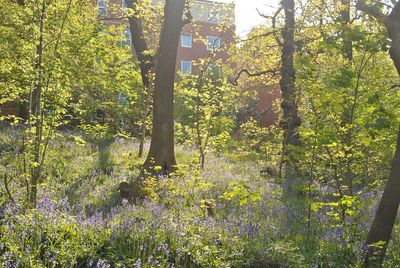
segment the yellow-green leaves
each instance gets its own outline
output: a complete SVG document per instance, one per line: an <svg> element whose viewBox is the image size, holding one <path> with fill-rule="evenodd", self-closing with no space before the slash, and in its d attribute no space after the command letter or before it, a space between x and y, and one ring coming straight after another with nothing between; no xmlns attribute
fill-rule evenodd
<svg viewBox="0 0 400 268"><path fill-rule="evenodd" d="M255 202L256 201L260 201L261 197L260 193L255 190L251 190L249 186L246 183L242 182L232 182L228 184L228 189L224 191L224 192L220 197L220 199L224 200L237 202L240 206L242 206L246 204L251 200Z"/></svg>

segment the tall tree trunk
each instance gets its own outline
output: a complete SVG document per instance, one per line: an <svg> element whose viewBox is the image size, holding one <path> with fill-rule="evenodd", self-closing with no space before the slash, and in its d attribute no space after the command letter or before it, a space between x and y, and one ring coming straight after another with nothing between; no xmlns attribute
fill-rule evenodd
<svg viewBox="0 0 400 268"><path fill-rule="evenodd" d="M29 200L30 206L34 208L36 206L37 192L37 186L41 173L41 152L42 130L43 124L41 114L42 116L42 99L43 77L43 68L42 64L43 58L43 41L44 23L46 15L46 0L43 0L42 5L41 16L39 24L39 43L37 46L37 60L36 64L35 69L37 73L37 78L33 92L31 100L31 105L32 109L30 113L31 113L35 128L35 134L33 139L34 145L34 164L31 171L30 194Z"/></svg>
<svg viewBox="0 0 400 268"><path fill-rule="evenodd" d="M366 241L366 248L365 267L378 267L382 266L388 243L390 240L397 214L400 202L400 127L397 140L397 147L393 161L390 175L382 196Z"/></svg>
<svg viewBox="0 0 400 268"><path fill-rule="evenodd" d="M299 193L296 186L302 183L299 172L297 158L295 154L294 148L300 146L301 142L299 132L299 127L301 124L301 120L298 114L297 92L295 83L296 77L294 65L295 45L295 39L294 35L295 27L295 4L294 0L282 0L281 2L285 15L285 24L282 32L283 44L282 42L281 61L282 61L280 86L282 94L282 101L281 105L283 112L282 120L280 124L284 131L283 150L282 156L283 156L282 162L285 165L283 183L283 194L288 201L287 204L289 211L287 212L288 218L288 223L290 226L293 220L291 216L295 212L294 216L298 218L300 212L298 196Z"/></svg>
<svg viewBox="0 0 400 268"><path fill-rule="evenodd" d="M392 42L391 41L390 55L393 62L399 75L400 75L400 2L397 2L393 10L389 16L387 22L386 21L386 26L388 30L389 36Z"/></svg>
<svg viewBox="0 0 400 268"><path fill-rule="evenodd" d="M135 12L133 15L128 18L129 22L132 39L132 43L135 53L138 58L139 62L139 66L141 71L142 82L145 89L149 89L151 82L151 73L153 69L154 65L154 60L153 56L149 53L149 49L144 35L143 28L141 21L140 15ZM126 3L128 8L130 8L133 10L137 10L138 0L127 0Z"/></svg>
<svg viewBox="0 0 400 268"><path fill-rule="evenodd" d="M153 128L151 140L150 150L144 165L145 169L150 169L155 166L161 167L161 171L165 174L167 174L175 169L176 162L174 148L174 113L173 109L174 103L174 88L176 59L180 33L184 24L182 19L185 6L185 0L167 0L164 9L164 22L160 37L159 49L157 56L155 71L156 76L155 80L153 112Z"/></svg>
<svg viewBox="0 0 400 268"><path fill-rule="evenodd" d="M343 47L342 48L344 57L348 60L351 61L353 60L353 43L349 35L350 29L351 18L350 11L350 0L340 0L342 7L340 14L342 26L343 27L342 32Z"/></svg>
<svg viewBox="0 0 400 268"><path fill-rule="evenodd" d="M141 128L141 134L140 138L139 147L138 157L141 158L143 157L144 147L145 140L147 133L147 122L149 114L149 109L152 97L152 93L150 88L145 87L146 99L144 104L144 108Z"/></svg>
<svg viewBox="0 0 400 268"><path fill-rule="evenodd" d="M282 0L281 4L282 4L285 14L285 25L282 32L283 42L282 46L281 59L282 63L281 70L281 76L280 85L282 93L282 101L281 105L283 112L282 120L280 124L284 131L285 163L291 165L295 165L295 157L293 157L291 147L301 145L298 129L301 124L301 120L298 114L297 93L295 85L295 73L294 62L295 44L294 33L295 27L294 0Z"/></svg>
<svg viewBox="0 0 400 268"><path fill-rule="evenodd" d="M348 62L348 66L350 67L352 63L353 59L353 42L350 36L350 25L351 21L350 4L350 0L340 0L341 6L340 16L342 27L341 31L342 41L342 50L343 56ZM353 101L347 109L345 109L344 117L343 122L343 127L348 128L344 138L346 148L351 148L352 142L353 131L352 126L354 119L355 109L357 104L359 88L357 86L354 90L354 96ZM348 194L353 196L353 175L351 171L351 158L352 152L350 150L346 150L346 159L345 163L346 167L346 172L345 176L348 189Z"/></svg>
<svg viewBox="0 0 400 268"><path fill-rule="evenodd" d="M366 247L364 267L381 267L383 263L388 243L389 243L397 215L400 202L400 127L399 129L396 149L392 164L390 175L383 193L366 241ZM376 7L367 5L363 0L357 1L357 7L361 10L376 18L380 22L386 26L391 42L390 55L400 76L400 2L397 2L390 14L386 16Z"/></svg>
<svg viewBox="0 0 400 268"><path fill-rule="evenodd" d="M138 157L141 158L143 154L145 138L147 133L147 121L149 113L149 108L151 101L151 84L152 86L151 80L152 72L154 68L154 60L153 56L149 54L149 49L144 35L143 28L139 14L134 14L128 18L129 22L132 39L132 44L139 61L139 65L141 72L141 76L143 85L146 95L146 99L143 106L143 114L141 130L139 148ZM138 5L138 0L127 0L126 3L128 8L136 10L135 5Z"/></svg>

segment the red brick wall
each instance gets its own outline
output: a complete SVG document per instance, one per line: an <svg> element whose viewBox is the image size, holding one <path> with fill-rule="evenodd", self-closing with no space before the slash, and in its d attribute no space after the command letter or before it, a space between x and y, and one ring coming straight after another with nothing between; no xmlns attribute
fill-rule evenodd
<svg viewBox="0 0 400 268"><path fill-rule="evenodd" d="M257 112L260 113L264 111L268 108L271 107L268 111L264 112L262 117L260 121L261 125L265 127L268 126L278 123L279 115L276 111L275 107L276 108L275 104L277 101L279 105L279 103L281 98L281 93L279 85L272 85L274 86L263 87L259 88L258 91L259 103L259 107L257 108Z"/></svg>
<svg viewBox="0 0 400 268"><path fill-rule="evenodd" d="M219 29L216 24L209 23L205 22L197 22L190 24L186 25L182 31L182 33L188 33L192 34L192 48L186 48L181 46L181 41L178 46L177 63L177 72L180 68L181 61L192 61L192 64L200 59L205 59L212 58L211 62L214 62L218 60L222 60L222 62L227 62L228 58L228 50L233 41L234 35L234 29ZM219 37L221 40L221 48L217 50L215 56L212 57L212 53L211 51L207 50L207 36ZM192 71L195 72L199 69L199 66L193 65Z"/></svg>

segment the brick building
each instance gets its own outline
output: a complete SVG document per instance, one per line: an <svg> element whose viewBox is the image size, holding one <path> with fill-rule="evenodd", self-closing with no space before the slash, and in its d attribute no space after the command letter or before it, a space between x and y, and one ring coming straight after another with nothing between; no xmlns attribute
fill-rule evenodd
<svg viewBox="0 0 400 268"><path fill-rule="evenodd" d="M235 5L232 3L224 3L208 0L193 0L190 4L190 9L193 19L192 23L185 25L182 31L178 48L176 71L183 74L190 74L201 68L200 63L201 59L207 59L209 64L215 68L220 70L220 66L216 66L213 62L227 62L228 58L228 49L233 41L235 29ZM97 4L100 17L117 17L116 11L118 6L122 8L126 7L125 0L98 0ZM107 24L122 24L126 25L125 30L126 40L125 44L130 44L132 39L128 21L108 19L103 21ZM154 6L165 1L162 0L152 0ZM150 43L154 43L156 38L147 36L150 40ZM155 44L150 44L150 47L155 47Z"/></svg>
<svg viewBox="0 0 400 268"><path fill-rule="evenodd" d="M207 68L211 68L219 74L222 74L221 64L228 63L228 50L230 46L234 44L235 22L235 5L232 3L222 3L217 1L207 0L191 0L190 9L193 19L192 23L185 25L182 31L178 48L176 64L176 72L184 75L198 72L203 69ZM127 40L122 45L131 45L132 39L127 19L119 19L123 14L123 10L126 6L125 0L93 0L97 5L99 18L107 25L125 25L124 33ZM258 114L262 114L261 125L268 125L273 124L276 120L277 114L267 108L279 97L279 92L275 90L273 91L262 86L251 86L254 91L256 87L259 94ZM3 114L18 114L17 107L9 104L0 106ZM157 33L149 32L150 47L156 47ZM153 4L161 3L165 0L152 0Z"/></svg>
<svg viewBox="0 0 400 268"><path fill-rule="evenodd" d="M276 110L276 102L280 103L281 96L281 92L278 84L268 86L264 86L254 87L257 91L258 95L259 103L255 113L252 116L259 120L260 125L266 127L277 123L279 119L279 114Z"/></svg>
<svg viewBox="0 0 400 268"><path fill-rule="evenodd" d="M201 0L194 0L191 5L191 14L193 17L193 22L185 26L181 34L177 57L177 69L180 73L185 74L195 73L206 65L213 68L219 73L221 73L221 63L227 63L228 59L228 49L233 44L235 28L235 5L231 3L222 3L213 1ZM202 58L205 63L200 63Z"/></svg>

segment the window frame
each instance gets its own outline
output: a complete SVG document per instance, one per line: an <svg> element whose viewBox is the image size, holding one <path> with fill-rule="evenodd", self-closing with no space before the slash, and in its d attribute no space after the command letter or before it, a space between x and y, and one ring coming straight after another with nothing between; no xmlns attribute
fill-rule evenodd
<svg viewBox="0 0 400 268"><path fill-rule="evenodd" d="M99 0L97 1L98 15L101 16L107 16L108 12L107 4L107 0ZM104 12L101 11L104 10Z"/></svg>
<svg viewBox="0 0 400 268"><path fill-rule="evenodd" d="M216 71L215 73L217 78L221 78L222 76L222 69L220 65L218 64L210 64L207 69L208 74L212 75L214 70L215 71Z"/></svg>
<svg viewBox="0 0 400 268"><path fill-rule="evenodd" d="M215 49L219 49L221 46L221 39L220 37L212 36L207 36L207 50L211 51ZM210 42L209 38L213 38L214 40L214 42ZM218 40L218 46L216 46L216 40ZM210 43L212 43L212 45L210 48Z"/></svg>
<svg viewBox="0 0 400 268"><path fill-rule="evenodd" d="M219 13L221 13L217 10L207 10L207 22L214 24L218 24L220 23L219 18Z"/></svg>
<svg viewBox="0 0 400 268"><path fill-rule="evenodd" d="M193 37L192 33L182 33L181 36L181 47L186 48L192 48L193 46ZM183 36L190 36L190 46L186 46L183 41Z"/></svg>
<svg viewBox="0 0 400 268"><path fill-rule="evenodd" d="M192 74L192 61L188 60L181 60L181 66L180 70L182 75L185 75ZM189 63L190 68L189 72L184 73L183 70L184 68L183 67L185 63Z"/></svg>

